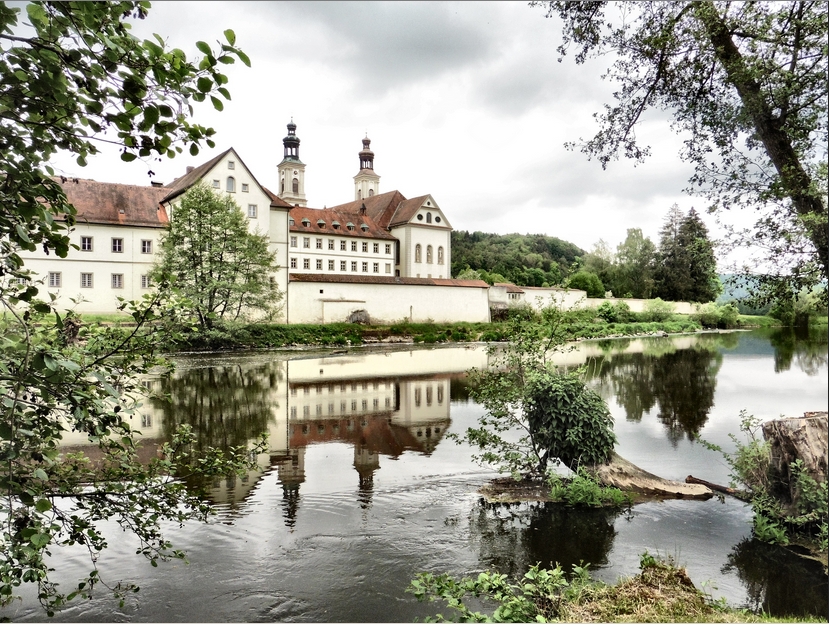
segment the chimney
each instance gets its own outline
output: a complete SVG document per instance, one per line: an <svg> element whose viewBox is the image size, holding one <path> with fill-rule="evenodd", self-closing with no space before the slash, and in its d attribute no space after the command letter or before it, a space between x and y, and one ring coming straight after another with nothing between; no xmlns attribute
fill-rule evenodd
<svg viewBox="0 0 829 625"><path fill-rule="evenodd" d="M191 172L194 170L194 166L187 166L186 169L186 174L192 173Z"/></svg>
<svg viewBox="0 0 829 625"><path fill-rule="evenodd" d="M364 202L363 202L359 210L359 214L362 216L365 216L366 214L366 210L367 210Z"/></svg>

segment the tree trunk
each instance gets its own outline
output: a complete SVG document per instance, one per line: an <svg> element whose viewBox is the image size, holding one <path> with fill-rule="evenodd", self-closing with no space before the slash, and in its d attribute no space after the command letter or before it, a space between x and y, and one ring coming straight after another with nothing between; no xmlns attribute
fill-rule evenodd
<svg viewBox="0 0 829 625"><path fill-rule="evenodd" d="M791 464L797 460L801 460L805 472L819 483L826 482L829 450L829 412L806 412L803 417L782 418L766 422L762 427L764 438L771 443L772 468L774 481L778 486L776 493L790 514L796 514L800 495L796 482L793 478Z"/></svg>

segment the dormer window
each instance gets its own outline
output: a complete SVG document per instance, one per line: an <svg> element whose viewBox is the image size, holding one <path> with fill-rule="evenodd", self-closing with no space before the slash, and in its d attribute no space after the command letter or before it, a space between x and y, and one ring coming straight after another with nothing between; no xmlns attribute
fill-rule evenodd
<svg viewBox="0 0 829 625"><path fill-rule="evenodd" d="M317 224L319 228L325 228L326 224L324 220L321 219L317 221Z"/></svg>
<svg viewBox="0 0 829 625"><path fill-rule="evenodd" d="M367 232L369 230L369 226L367 224L363 223L360 227L364 232Z"/></svg>
<svg viewBox="0 0 829 625"><path fill-rule="evenodd" d="M294 226L295 224L295 220L293 218L289 218L289 224L290 226Z"/></svg>
<svg viewBox="0 0 829 625"><path fill-rule="evenodd" d="M232 177L228 177L226 183L226 191L229 193L235 193L236 187L235 183L235 179Z"/></svg>
<svg viewBox="0 0 829 625"><path fill-rule="evenodd" d="M332 224L332 228L337 229L341 228L340 227L340 223L337 221L333 221Z"/></svg>
<svg viewBox="0 0 829 625"><path fill-rule="evenodd" d="M353 223L349 222L346 225L347 229L351 231L352 231L355 229L355 225Z"/></svg>
<svg viewBox="0 0 829 625"><path fill-rule="evenodd" d="M301 224L305 227L309 227L310 225L310 220L307 218L303 218Z"/></svg>

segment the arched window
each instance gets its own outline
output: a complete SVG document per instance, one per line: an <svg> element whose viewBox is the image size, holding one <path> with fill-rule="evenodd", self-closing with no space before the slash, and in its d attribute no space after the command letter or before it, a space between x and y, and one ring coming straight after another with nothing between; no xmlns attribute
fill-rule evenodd
<svg viewBox="0 0 829 625"><path fill-rule="evenodd" d="M420 387L416 387L414 391L415 404L418 408L421 404L421 389Z"/></svg>
<svg viewBox="0 0 829 625"><path fill-rule="evenodd" d="M422 262L422 249L420 244L415 245L415 262L418 263Z"/></svg>
<svg viewBox="0 0 829 625"><path fill-rule="evenodd" d="M292 189L293 193L298 193L299 189L299 182L297 178L293 178L292 185Z"/></svg>
<svg viewBox="0 0 829 625"><path fill-rule="evenodd" d="M437 386L437 400L438 404L442 404L443 402L444 394L444 390L442 385Z"/></svg>
<svg viewBox="0 0 829 625"><path fill-rule="evenodd" d="M360 188L357 193L357 198L358 200L362 199L362 191Z"/></svg>
<svg viewBox="0 0 829 625"><path fill-rule="evenodd" d="M228 177L226 183L226 188L227 192L231 193L235 192L235 179L232 177Z"/></svg>
<svg viewBox="0 0 829 625"><path fill-rule="evenodd" d="M284 179L281 183L281 194L284 194L285 190L285 184Z"/></svg>
<svg viewBox="0 0 829 625"><path fill-rule="evenodd" d="M374 195L374 191L373 189L369 189L368 196L369 194L369 198L370 197Z"/></svg>
<svg viewBox="0 0 829 625"><path fill-rule="evenodd" d="M432 216L431 212L427 212L426 215L426 222L428 223L432 223Z"/></svg>
<svg viewBox="0 0 829 625"><path fill-rule="evenodd" d="M429 245L428 247L427 245L426 258L426 263L430 265L433 261L433 249L431 245Z"/></svg>
<svg viewBox="0 0 829 625"><path fill-rule="evenodd" d="M438 264L444 264L444 249L441 245L438 248Z"/></svg>
<svg viewBox="0 0 829 625"><path fill-rule="evenodd" d="M427 406L431 406L432 404L433 393L433 389L431 385L430 385L426 387L426 402Z"/></svg>

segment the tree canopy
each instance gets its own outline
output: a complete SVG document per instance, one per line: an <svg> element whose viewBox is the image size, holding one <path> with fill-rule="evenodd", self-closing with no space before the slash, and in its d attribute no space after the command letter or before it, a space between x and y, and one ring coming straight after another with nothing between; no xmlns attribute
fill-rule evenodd
<svg viewBox="0 0 829 625"><path fill-rule="evenodd" d="M35 584L39 601L50 615L76 596L88 596L105 582L98 573L95 562L108 544L97 523L110 518L138 538L138 551L152 562L182 556L163 536L163 523L206 517L210 508L178 479L192 475L224 475L248 467L248 454L228 450L198 458L191 453L192 434L185 428L176 432L153 459L143 464L138 453L137 431L130 422L145 391L140 378L159 362L155 353L160 322L175 312L166 306L163 293L149 293L141 303L121 303L138 324L128 330L87 325L70 312L63 314L37 298L40 284L30 281L18 251L39 249L65 258L70 249L69 231L77 213L67 200L48 162L58 152L72 153L81 167L103 142L121 145L121 160L172 157L184 149L195 155L204 143L212 148L214 130L191 122L191 103L209 99L218 110L230 96L221 67L238 59L249 64L230 29L216 51L202 41L196 44L203 57L189 60L182 50L169 48L162 37L141 41L130 34L130 20L146 17L150 2L38 2L25 5L27 23L20 22L20 9L0 2L0 307L0 550L0 606L9 604L22 584ZM89 555L91 572L65 593L51 578L60 548L79 545ZM68 431L86 436L91 454L66 454L60 442ZM127 583L108 586L121 598L137 588Z"/></svg>
<svg viewBox="0 0 829 625"><path fill-rule="evenodd" d="M616 83L615 100L596 115L600 129L594 137L569 144L606 165L620 155L640 161L650 155L650 148L639 141L635 131L649 109L670 111L672 129L686 137L679 156L696 167L688 191L708 197L712 211L751 207L759 215L752 229L731 231L731 245L751 245L762 250L754 270L764 274L764 283L798 289L826 281L829 261L826 194L821 187L827 160L827 13L825 3L815 1L761 2L692 1L623 3L554 1L544 4L548 17L558 16L562 25L562 42L557 51L562 57L574 49L576 62L612 52L616 58L604 77ZM605 15L612 4L619 15Z"/></svg>
<svg viewBox="0 0 829 625"><path fill-rule="evenodd" d="M276 312L276 307L282 296L272 277L278 268L274 252L270 252L267 236L249 231L246 217L231 196L217 193L202 182L188 189L174 209L174 215L161 246L161 255L154 274L157 281L169 279L173 288L184 298L184 306L192 310L202 328L211 328L217 320L235 320L253 314L270 314Z"/></svg>

